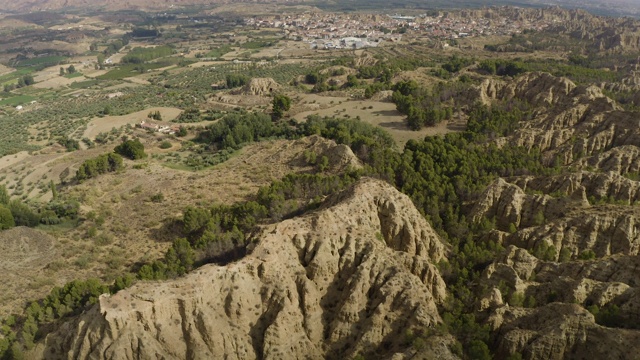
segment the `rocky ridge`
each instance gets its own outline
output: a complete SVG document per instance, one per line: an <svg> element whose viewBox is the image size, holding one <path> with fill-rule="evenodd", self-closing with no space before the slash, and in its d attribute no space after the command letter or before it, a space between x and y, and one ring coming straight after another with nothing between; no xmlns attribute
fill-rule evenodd
<svg viewBox="0 0 640 360"><path fill-rule="evenodd" d="M637 148L640 144L640 128L634 114L624 110L614 101L605 96L600 88L593 86L585 87L576 85L568 79L555 77L547 73L530 73L509 81L488 79L481 84L475 96L487 105L500 101L521 101L532 107L530 118L521 120L521 128L507 138L498 139L498 144L513 143L530 149L534 147L546 153L549 162L558 161L563 165L568 165L580 158L587 156L597 156L614 148L632 144L628 149Z"/></svg>
<svg viewBox="0 0 640 360"><path fill-rule="evenodd" d="M103 295L97 306L46 337L32 355L49 359L70 358L220 358L235 359L258 358L350 358L360 353L378 358L401 358L416 354L407 353L402 334L409 329L421 329L441 322L436 306L446 298L445 285L434 264L444 258L446 247L407 197L384 183L371 179L361 181L349 190L329 198L319 210L303 216L260 228L253 237L250 254L239 261L223 266L207 265L180 279L163 283L144 282L110 296ZM445 339L426 351L431 356L450 358Z"/></svg>
<svg viewBox="0 0 640 360"><path fill-rule="evenodd" d="M492 284L494 291L501 292L497 288L501 283L510 291L520 293L541 305L535 308L511 307L494 303L489 312L488 324L497 332L497 356L520 353L527 359L557 359L608 358L612 356L623 359L638 352L637 342L640 337L640 332L628 329L607 327L596 324L594 315L584 308L591 306L605 307L612 304L619 307L619 317L626 323L638 323L637 281L638 257L620 256L588 262L578 261L563 263L540 261L523 249L513 246L508 248L506 254L487 269L484 274L486 284ZM490 303L488 298L484 303Z"/></svg>
<svg viewBox="0 0 640 360"><path fill-rule="evenodd" d="M479 98L489 106L501 101L521 101L530 105L531 116L520 121L520 129L509 135L493 140L499 145L510 143L541 150L548 162L562 165L554 176L520 176L498 179L488 186L471 206L471 216L476 220L493 219L496 227L484 238L506 248L503 254L484 269L480 282L485 290L476 306L492 328L496 358L504 358L518 352L525 359L633 358L638 350L640 307L637 295L640 240L638 223L640 212L635 205L640 199L640 183L636 179L640 168L638 120L635 113L623 110L596 87L580 87L568 80L541 73L532 73L507 81L487 80L479 88Z"/></svg>
<svg viewBox="0 0 640 360"><path fill-rule="evenodd" d="M484 218L495 219L497 232L493 233L492 237L498 244L513 245L526 249L533 249L543 246L548 247L553 246L553 254L548 256L557 262L561 257L577 259L586 250L594 251L595 256L602 257L614 254L637 255L640 249L640 210L603 202L591 204L586 197L585 185L577 185L573 192L552 196L539 193L528 193L517 185L499 179L489 186L473 208L472 217L477 220ZM637 182L625 179L637 189ZM606 186L605 181L596 181L597 185Z"/></svg>

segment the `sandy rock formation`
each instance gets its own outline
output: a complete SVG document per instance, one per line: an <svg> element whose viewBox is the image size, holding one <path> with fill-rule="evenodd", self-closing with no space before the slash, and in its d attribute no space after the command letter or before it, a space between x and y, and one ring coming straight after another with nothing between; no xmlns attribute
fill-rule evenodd
<svg viewBox="0 0 640 360"><path fill-rule="evenodd" d="M393 91L391 90L385 90L377 92L371 98L372 101L391 101L393 93Z"/></svg>
<svg viewBox="0 0 640 360"><path fill-rule="evenodd" d="M557 360L566 359L628 359L640 352L640 332L629 330L603 327L595 323L593 315L582 307L574 304L551 303L547 305L533 309L528 309L512 307L501 307L492 315L489 321L493 329L498 332L496 358L503 358L516 353L520 353L524 359L540 360L545 359Z"/></svg>
<svg viewBox="0 0 640 360"><path fill-rule="evenodd" d="M542 151L550 164L557 160L563 165L567 165L584 156L597 156L616 147L628 145L640 147L640 129L637 118L631 112L623 111L617 103L603 95L600 88L593 86L585 87L576 85L567 79L555 77L546 73L529 73L509 81L489 79L482 83L475 94L470 94L472 99L479 99L484 103L489 105L498 101L520 101L525 102L533 107L531 114L521 122L521 127L509 137L496 139L497 145L514 144L531 149L536 148Z"/></svg>
<svg viewBox="0 0 640 360"><path fill-rule="evenodd" d="M555 194L566 195L573 194L577 191L585 192L592 200L613 200L630 204L640 201L640 182L632 180L613 171L596 173L585 171L579 171L572 173L553 176L537 177L525 177L513 179L513 183L523 189L538 191L547 194ZM620 161L614 161L616 169L624 168L629 170L629 165L627 164L621 166ZM620 172L629 173L628 171L623 171L619 170ZM621 156L616 158L620 160ZM612 167L613 164L608 164Z"/></svg>
<svg viewBox="0 0 640 360"><path fill-rule="evenodd" d="M483 218L495 218L497 227L501 229L508 229L512 223L517 228L541 225L536 223L541 214L546 219L558 218L570 209L583 207L589 205L582 188L577 188L571 196L560 198L555 198L551 196L542 194L527 194L523 189L500 178L490 184L476 203L471 214L475 222Z"/></svg>
<svg viewBox="0 0 640 360"><path fill-rule="evenodd" d="M255 95L262 96L271 94L279 89L280 85L271 78L252 78L249 82L242 90L244 95Z"/></svg>
<svg viewBox="0 0 640 360"><path fill-rule="evenodd" d="M429 327L441 321L435 305L445 299L445 286L434 264L444 258L445 246L407 197L381 181L364 179L346 191L329 198L319 210L300 217L263 227L255 234L251 251L245 258L225 266L205 265L183 278L162 283L141 282L112 296L102 296L98 305L46 337L32 355L49 359L72 358L178 358L211 359L350 358L360 353L382 358L407 358L403 334L408 329ZM452 358L445 344L432 350L442 358Z"/></svg>
<svg viewBox="0 0 640 360"><path fill-rule="evenodd" d="M300 143L307 145L307 149L304 153L299 153L295 158L291 160L290 164L296 166L302 166L309 165L307 157L311 153L315 154L315 161L317 164L324 155L328 158L328 166L327 170L334 173L339 173L351 169L358 169L362 167L362 163L348 146L341 144L336 144L335 141L327 139L317 135L313 135L296 141L292 145L294 146Z"/></svg>
<svg viewBox="0 0 640 360"><path fill-rule="evenodd" d="M623 329L630 325L637 324L640 319L640 303L637 286L637 269L640 264L640 257L621 255L590 261L576 261L563 263L540 261L526 251L511 245L502 257L488 267L483 274L483 283L489 287L501 284L534 300L538 307L533 309L514 306L501 306L495 302L491 307L486 304L486 299L481 300L481 309L489 309L490 314L488 322L496 332L497 356L502 357L518 352L528 359L553 359L614 358L628 359L639 350L635 348L640 337L640 331ZM601 309L613 304L619 308L615 328L602 326L595 323L594 316L585 309L591 306L597 306Z"/></svg>
<svg viewBox="0 0 640 360"><path fill-rule="evenodd" d="M580 159L578 164L583 167L592 167L607 172L615 172L622 175L632 173L640 173L640 147L633 145L622 145L600 153L588 158Z"/></svg>
<svg viewBox="0 0 640 360"><path fill-rule="evenodd" d="M584 172L545 178L526 178L516 179L523 187L548 193L565 194L559 197L540 194L527 194L520 186L498 179L487 188L472 210L472 216L475 221L485 218L495 218L497 229L502 230L489 235L492 240L507 245L514 245L527 249L534 249L544 243L548 246L553 246L555 250L554 260L559 259L561 251L572 258L576 258L584 251L591 250L599 257L615 254L637 255L640 251L640 210L608 204L591 205L586 197L586 193L593 194L599 200L611 200L634 203L638 196L639 183L614 174L596 174ZM510 234L503 233L515 229L515 233Z"/></svg>

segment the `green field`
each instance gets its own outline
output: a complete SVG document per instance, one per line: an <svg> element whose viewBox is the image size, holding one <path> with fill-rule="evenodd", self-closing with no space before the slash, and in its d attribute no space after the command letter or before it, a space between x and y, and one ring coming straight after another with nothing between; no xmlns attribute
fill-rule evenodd
<svg viewBox="0 0 640 360"><path fill-rule="evenodd" d="M137 47L133 49L126 55L122 58L121 63L125 64L129 63L136 64L140 64L148 61L167 56L172 55L174 50L169 46L164 45L150 48Z"/></svg>
<svg viewBox="0 0 640 360"><path fill-rule="evenodd" d="M32 101L36 99L35 97L27 95L18 95L20 96L16 96L1 100L0 102L0 106L6 106L4 105L12 106L23 105Z"/></svg>
<svg viewBox="0 0 640 360"><path fill-rule="evenodd" d="M143 74L138 70L143 67L146 71L155 69L160 68L167 65L163 63L152 63L150 64L133 64L123 65L103 75L97 77L97 79L106 80L119 80L124 78L137 76Z"/></svg>
<svg viewBox="0 0 640 360"><path fill-rule="evenodd" d="M25 75L32 73L35 69L31 68L22 68L7 74L0 76L0 84L11 82Z"/></svg>
<svg viewBox="0 0 640 360"><path fill-rule="evenodd" d="M47 56L43 57L34 58L20 61L16 64L16 67L23 67L52 66L57 65L67 60L69 58L62 56Z"/></svg>
<svg viewBox="0 0 640 360"><path fill-rule="evenodd" d="M218 58L234 50L233 49L232 47L227 45L225 45L218 48L212 50L205 55L205 57L210 58Z"/></svg>
<svg viewBox="0 0 640 360"><path fill-rule="evenodd" d="M249 41L244 43L240 45L241 48L246 49L253 49L253 50L262 48L267 47L273 46L277 43L278 39L272 39L274 40L253 41Z"/></svg>

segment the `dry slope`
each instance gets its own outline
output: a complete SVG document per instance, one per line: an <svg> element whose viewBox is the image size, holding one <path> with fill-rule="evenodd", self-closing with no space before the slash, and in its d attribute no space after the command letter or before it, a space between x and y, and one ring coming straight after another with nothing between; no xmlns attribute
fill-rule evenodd
<svg viewBox="0 0 640 360"><path fill-rule="evenodd" d="M405 343L404 331L431 326L441 321L435 305L445 299L445 285L434 264L444 258L445 246L408 198L390 186L377 180L365 179L348 190L327 199L323 208L303 216L260 228L254 235L251 253L241 260L224 266L207 265L180 279L164 283L143 282L112 296L103 295L98 305L46 337L31 356L50 359L95 358L123 359L134 358L253 359L312 358L344 359L363 354L377 358L402 358L413 355ZM452 358L444 341L440 341L423 356L434 358Z"/></svg>

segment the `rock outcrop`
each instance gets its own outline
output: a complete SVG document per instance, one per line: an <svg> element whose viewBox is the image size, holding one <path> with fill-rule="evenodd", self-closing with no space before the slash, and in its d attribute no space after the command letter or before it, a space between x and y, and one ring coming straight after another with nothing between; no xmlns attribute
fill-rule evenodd
<svg viewBox="0 0 640 360"><path fill-rule="evenodd" d="M640 332L625 328L638 323L640 316L637 283L637 269L640 264L638 256L619 255L603 259L562 263L541 261L529 254L526 250L510 246L504 256L488 267L484 274L483 283L488 286L506 286L509 292L517 292L528 298L530 303L538 304L536 308L524 308L520 306L506 306L499 304L483 307L490 310L488 322L495 332L497 346L496 353L498 357L504 357L519 352L528 359L569 359L592 358L615 358L627 359L639 350L637 343L640 338ZM605 309L609 306L615 306L616 321L603 326L596 323L596 317L585 308Z"/></svg>
<svg viewBox="0 0 640 360"><path fill-rule="evenodd" d="M577 86L568 79L555 77L546 73L529 73L509 81L490 79L484 81L478 88L476 93L470 94L472 99L478 99L488 105L499 102L525 103L532 110L520 123L520 128L507 137L496 139L497 145L513 144L531 149L536 148L543 152L546 160L551 164L555 162L566 166L585 156L599 156L615 147L628 146L640 147L640 129L636 116L632 113L624 110L614 101L605 96L599 87L591 86Z"/></svg>
<svg viewBox="0 0 640 360"><path fill-rule="evenodd" d="M246 95L260 95L258 96L268 95L279 89L280 85L271 78L252 78L247 85L243 88L243 94Z"/></svg>
<svg viewBox="0 0 640 360"><path fill-rule="evenodd" d="M569 359L631 359L640 351L640 332L629 330L603 327L595 323L593 315L579 305L574 304L552 303L547 305L533 309L510 307L502 307L493 314L489 321L493 328L499 335L497 341L496 358L503 358L515 354L521 354L523 359L550 359L554 360Z"/></svg>
<svg viewBox="0 0 640 360"><path fill-rule="evenodd" d="M501 231L490 233L491 238L499 244L512 245L531 250L541 246L553 246L553 260L558 260L564 250L565 257L576 258L586 250L593 251L596 256L601 257L616 254L637 255L640 250L640 211L634 208L623 208L617 203L630 204L636 203L640 185L636 182L614 174L596 174L585 172L553 177L515 179L522 187L499 178L487 188L475 205L471 213L475 221L485 218L495 219L496 228ZM598 204L591 204L586 197L587 193L592 194L591 199ZM523 188L531 189L534 193L527 193ZM555 197L543 194L554 193Z"/></svg>
<svg viewBox="0 0 640 360"><path fill-rule="evenodd" d="M409 329L423 329L441 322L436 306L446 298L445 285L434 264L444 258L446 247L407 197L381 181L364 179L348 190L328 198L320 209L303 216L260 228L254 235L249 254L241 260L224 266L206 265L179 279L162 283L142 282L111 296L103 295L95 307L48 335L32 355L48 359L97 358L120 359L128 358L261 359L301 358L310 359L342 359L361 354L378 358L405 358L416 355L414 350L407 350L403 334ZM453 358L442 339L426 352L439 358Z"/></svg>

